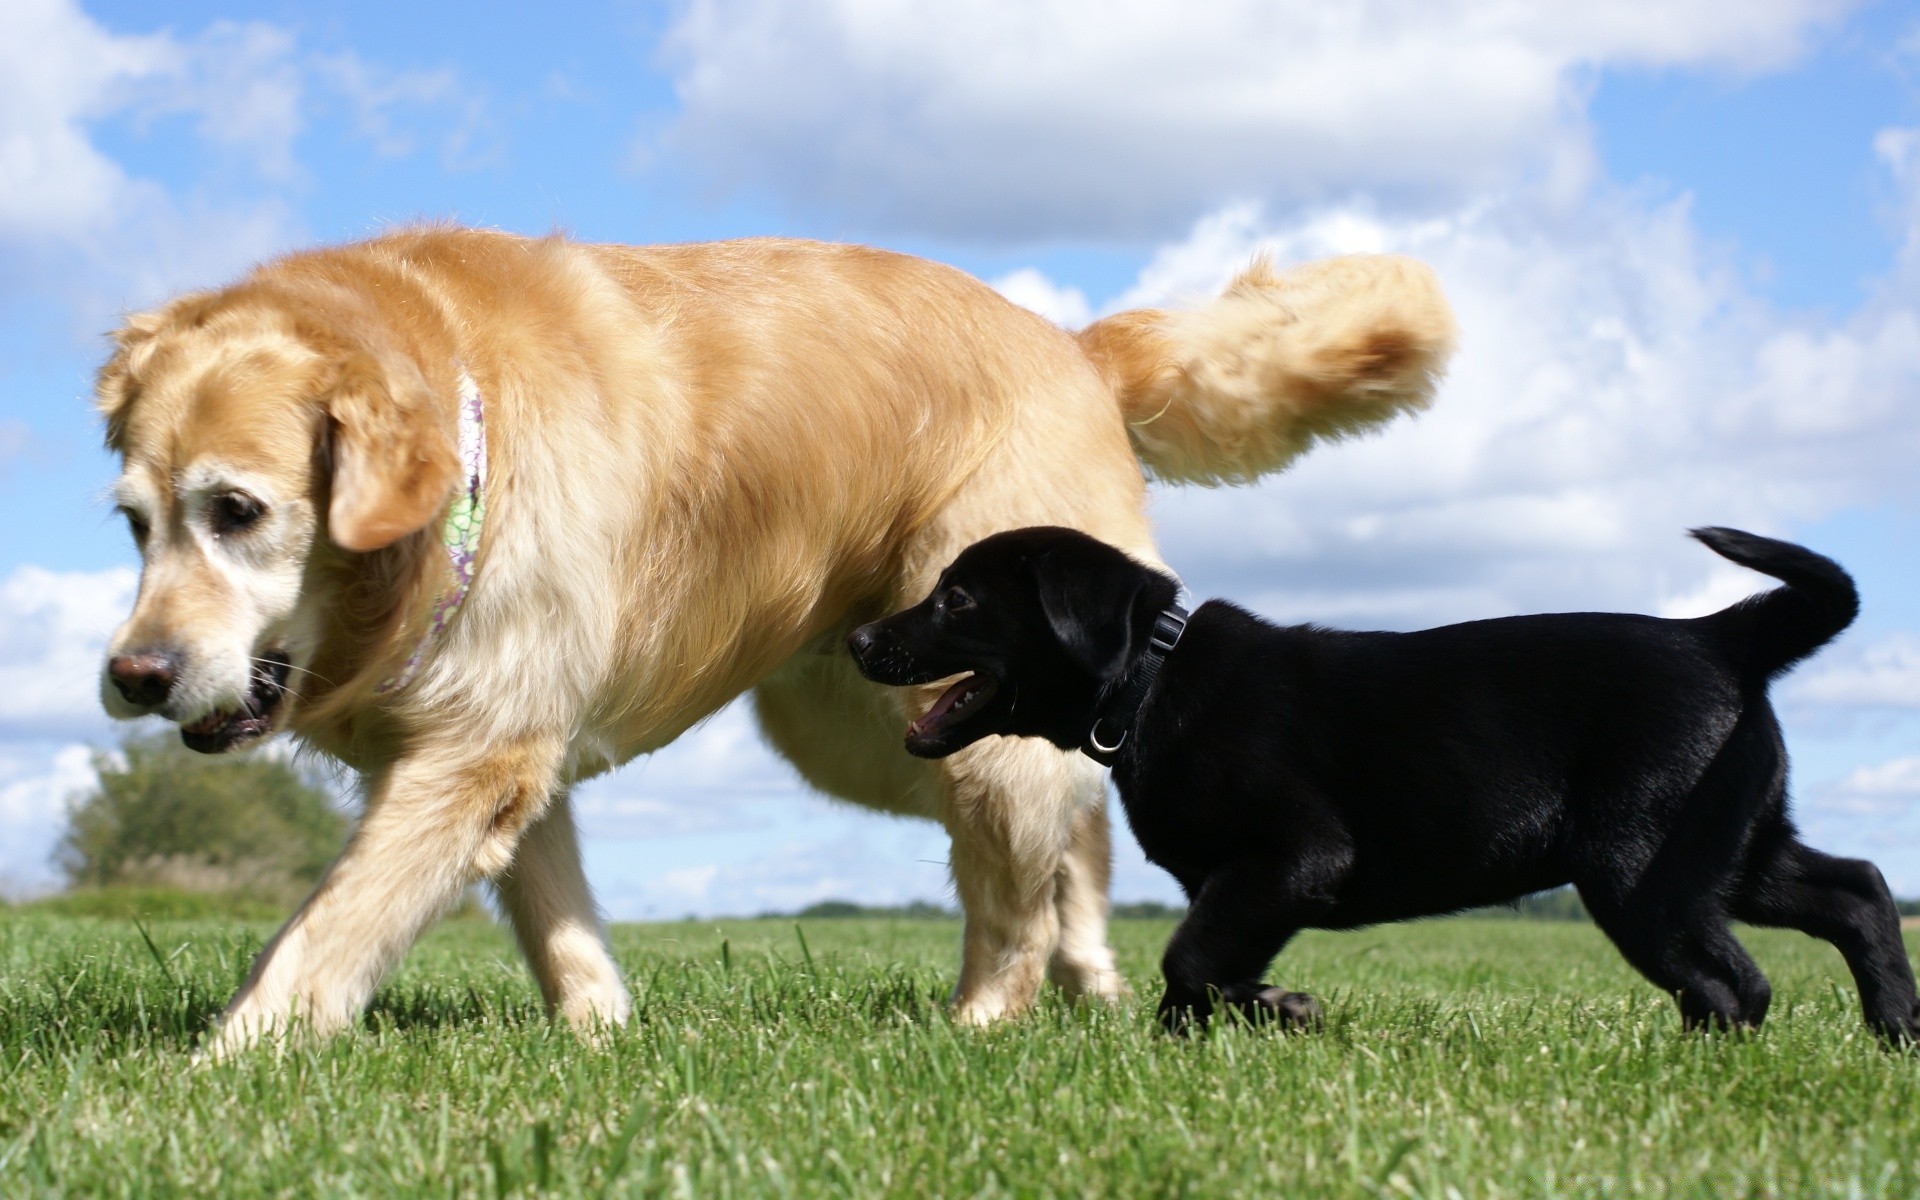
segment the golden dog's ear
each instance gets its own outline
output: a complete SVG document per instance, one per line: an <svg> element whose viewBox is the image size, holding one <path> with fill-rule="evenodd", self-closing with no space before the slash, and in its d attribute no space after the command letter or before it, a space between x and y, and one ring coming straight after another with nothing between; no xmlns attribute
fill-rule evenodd
<svg viewBox="0 0 1920 1200"><path fill-rule="evenodd" d="M328 521L329 537L345 550L360 552L380 549L426 526L444 508L459 478L454 402L441 403L416 365L402 355L365 353L350 358L326 403L332 427L332 474Z"/></svg>

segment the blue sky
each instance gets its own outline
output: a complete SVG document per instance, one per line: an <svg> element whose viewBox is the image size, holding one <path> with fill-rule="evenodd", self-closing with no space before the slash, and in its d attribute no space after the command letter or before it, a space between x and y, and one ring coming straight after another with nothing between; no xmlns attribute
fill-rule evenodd
<svg viewBox="0 0 1920 1200"><path fill-rule="evenodd" d="M1202 297L1257 251L1286 261L1350 250L1399 249L1433 261L1461 312L1463 353L1431 413L1363 443L1332 446L1258 488L1155 493L1165 552L1198 594L1230 594L1277 618L1402 627L1511 612L1577 608L1702 612L1759 585L1681 538L1687 525L1730 522L1803 539L1854 569L1868 601L1857 629L1778 691L1797 765L1797 812L1818 845L1876 858L1902 891L1920 895L1920 176L1920 18L1909 4L1774 0L1501 7L1463 1L1173 6L1052 0L917 8L868 0L709 0L688 5L449 6L18 1L0 60L0 498L0 742L0 880L18 891L47 885L64 795L87 781L86 749L115 735L91 701L99 644L126 604L134 555L97 495L112 474L84 395L115 316L185 288L225 281L265 255L424 217L636 243L775 233L873 242L954 262L1068 325L1117 307ZM615 916L751 911L837 896L883 901L945 896L944 840L932 826L866 815L804 793L736 709L581 795L591 874ZM1116 896L1170 898L1173 888L1122 839Z"/></svg>

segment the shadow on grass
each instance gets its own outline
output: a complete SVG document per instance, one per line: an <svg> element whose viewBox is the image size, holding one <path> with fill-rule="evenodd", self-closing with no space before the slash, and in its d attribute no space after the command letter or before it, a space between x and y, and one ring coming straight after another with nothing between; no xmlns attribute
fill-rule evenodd
<svg viewBox="0 0 1920 1200"><path fill-rule="evenodd" d="M83 997L10 996L0 1007L0 1044L10 1056L28 1052L54 1057L82 1051L106 1057L138 1050L163 1051L192 1049L222 1011L228 999L228 990L215 991L190 984L154 990L144 988L108 989Z"/></svg>
<svg viewBox="0 0 1920 1200"><path fill-rule="evenodd" d="M373 1030L404 1032L431 1031L468 1026L504 1025L509 1026L543 1023L547 1018L542 1003L519 988L490 990L468 983L463 989L450 985L389 987L380 989L365 1014L365 1025Z"/></svg>

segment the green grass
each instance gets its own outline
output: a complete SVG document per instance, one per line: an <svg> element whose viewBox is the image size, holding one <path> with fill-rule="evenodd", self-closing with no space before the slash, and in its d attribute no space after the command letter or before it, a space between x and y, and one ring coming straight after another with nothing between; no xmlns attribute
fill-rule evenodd
<svg viewBox="0 0 1920 1200"><path fill-rule="evenodd" d="M1323 998L1327 1029L1304 1037L1238 1029L1192 1041L1161 1037L1150 1020L1165 921L1119 922L1115 942L1141 997L1121 1008L1072 1009L1051 998L1029 1019L984 1032L954 1028L939 1012L957 957L957 924L932 919L807 921L736 921L618 927L614 943L634 989L638 1020L596 1045L547 1024L528 978L499 930L469 921L436 931L382 989L362 1029L342 1038L191 1068L186 1053L271 928L225 921L130 922L17 911L0 915L0 1195L906 1195L1889 1195L1920 1194L1920 1058L1883 1051L1865 1031L1836 954L1797 935L1743 934L1776 986L1774 1015L1760 1036L1684 1035L1671 1003L1630 971L1592 927L1574 923L1460 920L1300 938L1272 976Z"/></svg>

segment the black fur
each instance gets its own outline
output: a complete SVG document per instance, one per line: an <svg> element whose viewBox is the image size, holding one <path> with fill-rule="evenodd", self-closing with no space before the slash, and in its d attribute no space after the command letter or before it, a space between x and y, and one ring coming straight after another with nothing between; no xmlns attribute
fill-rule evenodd
<svg viewBox="0 0 1920 1200"><path fill-rule="evenodd" d="M1317 1005L1259 982L1273 957L1300 928L1342 929L1490 905L1570 882L1628 961L1677 999L1687 1025L1759 1026L1770 1001L1769 984L1728 928L1731 920L1794 928L1834 943L1851 967L1869 1025L1890 1040L1920 1034L1915 987L1890 893L1872 863L1829 857L1801 843L1786 809L1787 758L1766 685L1850 624L1858 608L1853 582L1836 563L1798 547L1732 530L1698 529L1693 535L1718 553L1787 585L1693 621L1594 613L1509 617L1404 634L1276 626L1224 601L1198 607L1147 696L1112 771L1132 827L1149 858L1174 874L1191 906L1165 953L1163 1016L1174 1027L1206 1014L1216 996L1248 1013L1310 1023ZM908 750L928 757L951 753L989 734L1041 736L1064 748L1082 747L1096 706L1135 669L1156 615L1176 598L1177 582L1076 531L1038 527L993 536L963 551L922 604L857 630L850 641L863 674L886 684L922 683L971 670L973 700L909 735Z"/></svg>

